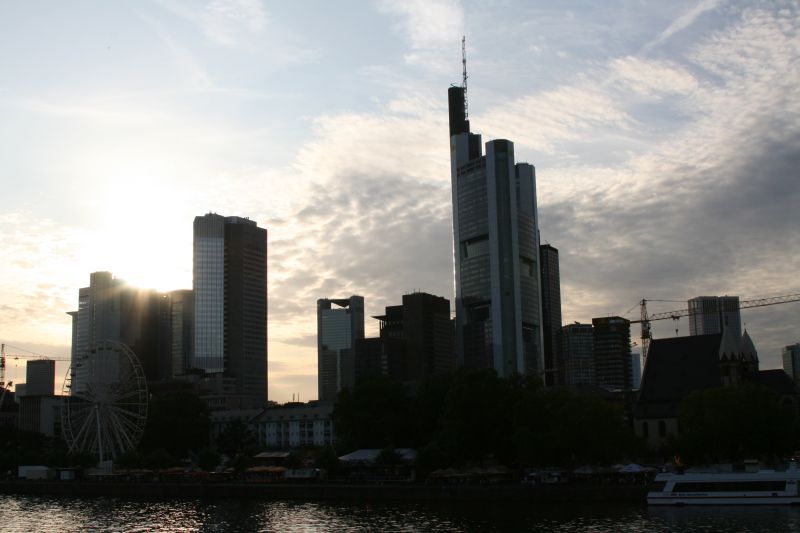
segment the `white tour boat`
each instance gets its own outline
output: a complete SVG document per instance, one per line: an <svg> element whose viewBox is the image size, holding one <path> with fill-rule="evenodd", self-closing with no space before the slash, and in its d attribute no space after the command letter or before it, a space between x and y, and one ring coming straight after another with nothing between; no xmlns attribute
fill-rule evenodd
<svg viewBox="0 0 800 533"><path fill-rule="evenodd" d="M647 497L648 505L775 505L800 504L800 495L798 491L800 484L800 470L793 461L786 471L762 470L747 472L708 472L664 473L656 475L655 482L663 485L662 490L649 492Z"/></svg>

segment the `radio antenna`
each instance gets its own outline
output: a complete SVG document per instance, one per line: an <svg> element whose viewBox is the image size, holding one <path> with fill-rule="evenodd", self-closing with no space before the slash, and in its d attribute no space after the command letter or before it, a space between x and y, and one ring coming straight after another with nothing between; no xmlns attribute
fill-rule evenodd
<svg viewBox="0 0 800 533"><path fill-rule="evenodd" d="M468 120L468 110L467 87L467 83L468 75L467 77L466 57L465 34L462 38L462 54L463 76L462 85L464 93L464 118Z"/></svg>

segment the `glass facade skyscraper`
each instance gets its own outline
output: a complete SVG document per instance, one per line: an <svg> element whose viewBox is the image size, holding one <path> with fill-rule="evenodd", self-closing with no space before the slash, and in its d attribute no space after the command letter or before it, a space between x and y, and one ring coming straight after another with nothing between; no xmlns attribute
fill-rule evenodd
<svg viewBox="0 0 800 533"><path fill-rule="evenodd" d="M193 278L194 316L194 351L191 366L220 379L220 392L229 408L255 408L265 406L267 399L267 230L246 218L209 213L194 219L194 255Z"/></svg>
<svg viewBox="0 0 800 533"><path fill-rule="evenodd" d="M321 299L317 300L318 346L318 399L324 401L335 401L339 391L346 387L352 387L355 381L355 345L357 340L364 338L364 299L360 296L354 295L345 299Z"/></svg>
<svg viewBox="0 0 800 533"><path fill-rule="evenodd" d="M538 233L538 216L534 167L526 163L515 163L514 144L506 139L486 142L483 156L480 136L470 132L465 110L465 92L463 87L451 87L448 92L450 125L456 304L456 341L459 363L465 367L494 368L500 376L507 377L514 373L544 372Z"/></svg>

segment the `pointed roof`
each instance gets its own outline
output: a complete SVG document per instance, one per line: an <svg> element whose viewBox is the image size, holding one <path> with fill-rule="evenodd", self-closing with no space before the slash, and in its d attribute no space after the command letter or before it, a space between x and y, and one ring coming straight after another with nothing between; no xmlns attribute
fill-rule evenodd
<svg viewBox="0 0 800 533"><path fill-rule="evenodd" d="M728 356L728 359L738 358L738 356L741 352L741 339L739 339L731 328L725 328L721 336L722 340L719 349L719 357L721 360L724 356Z"/></svg>
<svg viewBox="0 0 800 533"><path fill-rule="evenodd" d="M745 329L740 342L740 346L739 351L748 359L757 361L758 359L757 352L753 342L746 329Z"/></svg>

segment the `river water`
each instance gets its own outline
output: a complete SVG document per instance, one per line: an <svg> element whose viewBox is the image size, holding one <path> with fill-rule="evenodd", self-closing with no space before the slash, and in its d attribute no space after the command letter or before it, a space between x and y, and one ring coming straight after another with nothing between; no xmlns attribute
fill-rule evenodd
<svg viewBox="0 0 800 533"><path fill-rule="evenodd" d="M800 530L800 508L784 507L710 508L649 508L642 506L574 506L475 505L429 506L418 504L393 504L371 505L287 501L181 500L154 500L107 498L77 498L34 496L0 496L0 532L113 532L117 533L182 532L246 533L253 532L517 532L523 531L540 532L642 533L689 532L783 533Z"/></svg>

